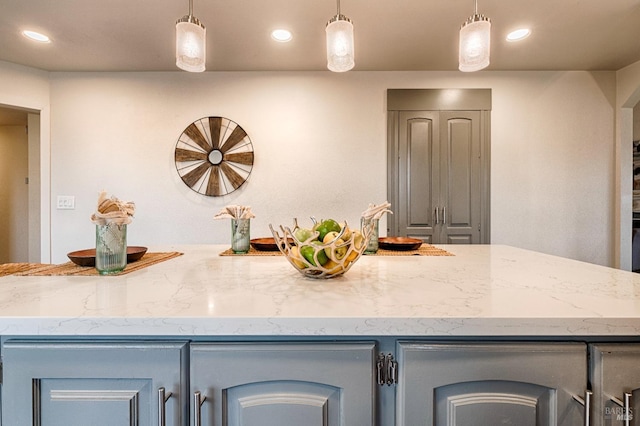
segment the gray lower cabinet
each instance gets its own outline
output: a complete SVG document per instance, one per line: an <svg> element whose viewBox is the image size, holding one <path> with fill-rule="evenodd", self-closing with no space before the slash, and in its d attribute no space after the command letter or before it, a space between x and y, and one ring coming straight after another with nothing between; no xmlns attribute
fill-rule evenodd
<svg viewBox="0 0 640 426"><path fill-rule="evenodd" d="M163 414L168 425L186 425L188 412L186 399L188 382L183 372L187 370L187 344L183 342L142 342L10 341L4 343L2 351L3 369L2 426L125 426L160 425Z"/></svg>
<svg viewBox="0 0 640 426"><path fill-rule="evenodd" d="M635 410L640 409L640 345L626 343L622 344L600 344L592 345L590 349L593 393L593 417L592 426L615 426L640 425L640 414Z"/></svg>
<svg viewBox="0 0 640 426"><path fill-rule="evenodd" d="M398 362L400 371L396 395L396 426L430 425L437 426L495 426L500 425L523 426L576 426L585 424L584 399L587 387L587 350L585 344L495 343L440 344L413 342L400 342L397 346Z"/></svg>
<svg viewBox="0 0 640 426"><path fill-rule="evenodd" d="M5 426L215 426L315 426L391 426L495 426L500 425L523 426L617 426L640 425L640 416L635 417L634 407L640 407L640 343L605 344L517 342L429 342L405 339L396 342L394 370L398 372L396 385L379 387L378 341L258 342L117 341L45 340L8 339L2 346L0 425Z"/></svg>
<svg viewBox="0 0 640 426"><path fill-rule="evenodd" d="M331 343L278 343L272 344L250 343L195 343L191 345L190 367L193 416L193 425L256 426L334 426L368 426L376 424L375 415L376 402L374 369L375 343L369 342L349 343L335 342Z"/></svg>

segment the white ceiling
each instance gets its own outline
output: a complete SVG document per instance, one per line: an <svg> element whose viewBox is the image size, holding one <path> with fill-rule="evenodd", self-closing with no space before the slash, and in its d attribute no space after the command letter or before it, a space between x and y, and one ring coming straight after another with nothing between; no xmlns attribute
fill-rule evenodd
<svg viewBox="0 0 640 426"><path fill-rule="evenodd" d="M175 71L175 20L188 13L188 0L110 0L101 2L82 0L0 0L0 60L51 71ZM492 19L491 70L617 70L640 59L640 0L478 0L478 11ZM336 0L194 0L194 14L207 28L207 71L280 70L326 70L324 32L325 24L336 12ZM459 26L474 12L474 0L341 0L341 12L354 21L356 45L356 71L393 70L457 70L457 47ZM48 34L54 41L50 44L35 44L19 34L22 29L34 29ZM505 36L510 30L528 25L534 33L521 43L506 43ZM275 43L269 36L270 30L283 26L293 32L294 40L287 44Z"/></svg>
<svg viewBox="0 0 640 426"><path fill-rule="evenodd" d="M0 60L49 71L175 71L175 20L188 13L188 0L111 0L100 2L81 0L0 0ZM492 20L491 64L486 70L617 70L640 60L640 0L478 0L478 11ZM326 23L336 12L336 2L332 0L194 0L194 14L207 28L207 71L326 70L324 31ZM474 12L474 0L341 0L341 11L355 23L356 63L354 71L457 70L457 44L460 25ZM26 122L26 113L0 107L0 125ZM52 40L49 45L30 42L19 33L26 28L49 34ZM528 39L517 43L505 42L508 31L524 26L530 27L533 33ZM271 30L281 27L292 30L294 41L285 44L274 42L269 35Z"/></svg>

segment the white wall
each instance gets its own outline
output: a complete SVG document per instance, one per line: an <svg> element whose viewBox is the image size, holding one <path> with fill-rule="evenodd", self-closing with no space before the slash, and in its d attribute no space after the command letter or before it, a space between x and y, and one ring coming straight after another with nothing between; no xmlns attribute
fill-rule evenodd
<svg viewBox="0 0 640 426"><path fill-rule="evenodd" d="M486 72L463 74L456 72L352 72L337 75L329 72L157 73L51 73L51 182L52 200L58 195L76 195L76 210L52 210L52 240L53 262L65 262L67 252L93 246L94 231L89 218L101 189L137 204L137 215L129 230L129 244L150 246L167 243L229 243L229 222L211 219L225 204L250 204L258 217L252 222L252 237L269 236L268 224L290 224L294 216L305 220L311 215L355 222L368 203L386 200L386 88L492 88L493 98L492 124L491 241L602 264L613 263L614 141L615 74L579 72ZM221 198L202 197L185 186L175 171L173 152L178 135L195 119L216 114L236 121L250 134L255 150L255 164L248 182L240 190Z"/></svg>
<svg viewBox="0 0 640 426"><path fill-rule="evenodd" d="M0 183L0 234L0 263L13 262L28 262L28 187L24 180L28 175L28 140L25 126L0 126Z"/></svg>

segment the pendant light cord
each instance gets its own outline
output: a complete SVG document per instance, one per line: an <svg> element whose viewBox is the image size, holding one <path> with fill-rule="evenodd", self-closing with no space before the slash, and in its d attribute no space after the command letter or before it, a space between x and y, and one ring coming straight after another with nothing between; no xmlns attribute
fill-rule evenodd
<svg viewBox="0 0 640 426"><path fill-rule="evenodd" d="M189 17L192 17L193 15L193 0L189 0ZM477 3L477 0L476 1Z"/></svg>

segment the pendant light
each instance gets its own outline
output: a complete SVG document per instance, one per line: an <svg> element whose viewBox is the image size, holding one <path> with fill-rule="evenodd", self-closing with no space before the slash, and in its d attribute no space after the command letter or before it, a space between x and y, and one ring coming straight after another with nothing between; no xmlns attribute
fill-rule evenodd
<svg viewBox="0 0 640 426"><path fill-rule="evenodd" d="M337 72L343 72L351 70L355 66L354 57L354 32L353 25L350 19L340 13L340 0L337 0L337 15L330 19L326 26L327 60L327 67L330 71Z"/></svg>
<svg viewBox="0 0 640 426"><path fill-rule="evenodd" d="M189 0L189 14L183 17L176 22L176 65L183 70L191 72L200 72L205 71L206 53L206 31L205 27L197 18L193 16L193 0Z"/></svg>
<svg viewBox="0 0 640 426"><path fill-rule="evenodd" d="M477 0L475 0L475 13L467 19L460 29L459 50L459 70L465 72L471 72L478 71L488 66L490 62L490 38L491 24L490 19L483 15L479 15L477 11Z"/></svg>

